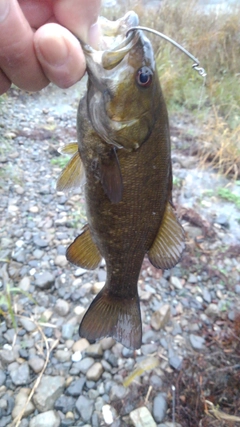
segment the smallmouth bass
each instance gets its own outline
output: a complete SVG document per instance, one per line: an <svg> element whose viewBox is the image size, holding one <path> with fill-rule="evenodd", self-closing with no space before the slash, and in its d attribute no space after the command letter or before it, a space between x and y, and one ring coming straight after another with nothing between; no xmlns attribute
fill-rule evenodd
<svg viewBox="0 0 240 427"><path fill-rule="evenodd" d="M172 184L171 155L168 116L155 65L154 55L151 44L141 30L127 31L132 27L138 25L138 18L135 12L130 12L122 18L114 22L102 20L103 42L102 50L96 51L89 46L81 43L86 58L88 78L87 93L80 102L77 117L78 147L74 144L67 145L64 152L74 154L69 163L63 171L58 181L58 191L78 186L85 174L85 195L88 223L67 250L67 259L74 264L89 269L95 269L103 257L106 262L107 275L106 284L93 301L84 316L80 325L79 334L91 342L107 336L111 336L128 348L136 349L141 346L142 334L141 318L137 284L142 264L145 254L156 268L170 269L179 261L184 248L184 232L175 215L171 200Z"/></svg>

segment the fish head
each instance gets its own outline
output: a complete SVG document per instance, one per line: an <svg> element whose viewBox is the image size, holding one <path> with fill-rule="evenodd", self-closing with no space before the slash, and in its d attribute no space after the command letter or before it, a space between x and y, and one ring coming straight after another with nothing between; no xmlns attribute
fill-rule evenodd
<svg viewBox="0 0 240 427"><path fill-rule="evenodd" d="M93 127L105 142L117 147L132 151L138 149L145 140L150 136L156 117L156 102L160 88L155 63L153 50L150 42L145 36L141 30L129 30L138 24L138 18L135 12L129 12L125 17L113 23L114 29L111 33L109 24L107 40L108 46L112 34L112 44L106 49L97 51L86 45L83 46L87 64L87 70L89 78L87 100L88 98L88 113Z"/></svg>

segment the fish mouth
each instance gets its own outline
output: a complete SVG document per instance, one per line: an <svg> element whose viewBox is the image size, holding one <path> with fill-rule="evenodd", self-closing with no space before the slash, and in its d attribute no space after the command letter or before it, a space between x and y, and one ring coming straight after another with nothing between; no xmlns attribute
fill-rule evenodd
<svg viewBox="0 0 240 427"><path fill-rule="evenodd" d="M107 34L111 40L111 46L104 50L96 50L87 44L81 42L81 46L85 55L88 68L91 70L93 64L99 64L103 69L110 70L120 63L124 57L128 54L138 41L140 33L137 30L128 32L132 27L137 26L139 21L138 16L134 11L130 11L122 18L116 21L109 21L105 19L101 23L100 21L103 36Z"/></svg>

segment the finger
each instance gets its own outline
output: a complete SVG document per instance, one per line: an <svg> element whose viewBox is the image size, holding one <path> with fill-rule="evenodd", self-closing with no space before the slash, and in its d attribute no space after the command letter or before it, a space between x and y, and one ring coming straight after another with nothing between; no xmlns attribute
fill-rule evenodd
<svg viewBox="0 0 240 427"><path fill-rule="evenodd" d="M99 27L97 21L100 9L101 1L99 0L53 0L53 7L54 13L57 19L60 24L66 27L76 35L82 40L96 48L97 46L100 35Z"/></svg>
<svg viewBox="0 0 240 427"><path fill-rule="evenodd" d="M63 88L67 88L75 83L83 76L86 67L84 55L78 41L69 31L58 24L50 23L43 26L37 30L34 36L34 41L36 53L43 70L50 81Z"/></svg>
<svg viewBox="0 0 240 427"><path fill-rule="evenodd" d="M9 80L21 88L26 90L33 91L38 90L46 86L48 82L42 71L41 67L36 57L33 44L33 32L30 26L21 10L17 1L15 0L0 0L0 67Z"/></svg>
<svg viewBox="0 0 240 427"><path fill-rule="evenodd" d="M31 27L32 28L36 29L53 19L53 17L52 0L18 0L20 6L25 16Z"/></svg>

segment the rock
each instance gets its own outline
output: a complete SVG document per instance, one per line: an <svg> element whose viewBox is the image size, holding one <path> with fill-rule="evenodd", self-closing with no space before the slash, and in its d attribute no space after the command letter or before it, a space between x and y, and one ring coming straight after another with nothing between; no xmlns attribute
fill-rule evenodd
<svg viewBox="0 0 240 427"><path fill-rule="evenodd" d="M177 355L174 355L174 354L169 357L169 365L173 368L177 370L180 370L181 368L183 359Z"/></svg>
<svg viewBox="0 0 240 427"><path fill-rule="evenodd" d="M2 371L4 370L0 369L0 387L5 383L6 379L6 374Z"/></svg>
<svg viewBox="0 0 240 427"><path fill-rule="evenodd" d="M5 416L1 417L0 422L0 427L7 427L9 426L12 419L11 415L7 416Z"/></svg>
<svg viewBox="0 0 240 427"><path fill-rule="evenodd" d="M74 333L75 327L73 324L69 323L65 323L64 325L63 323L62 330L62 338L66 340L69 339L71 339Z"/></svg>
<svg viewBox="0 0 240 427"><path fill-rule="evenodd" d="M171 276L170 278L170 282L174 287L175 288L179 290L181 290L183 287L181 282L179 278L175 276Z"/></svg>
<svg viewBox="0 0 240 427"><path fill-rule="evenodd" d="M201 351L205 349L205 339L202 337L192 334L189 335L190 342L194 350L199 351Z"/></svg>
<svg viewBox="0 0 240 427"><path fill-rule="evenodd" d="M16 396L15 400L15 404L12 414L13 419L17 417L22 411L25 406L23 417L27 417L34 412L35 408L32 402L28 402L27 406L25 407L30 391L30 389L24 388L22 388L18 394Z"/></svg>
<svg viewBox="0 0 240 427"><path fill-rule="evenodd" d="M69 312L70 307L68 302L62 299L58 299L54 308L55 312L60 316L66 316Z"/></svg>
<svg viewBox="0 0 240 427"><path fill-rule="evenodd" d="M85 338L83 338L77 341L73 344L72 350L74 353L78 351L81 352L82 352L87 349L87 346L88 348L90 344L89 343Z"/></svg>
<svg viewBox="0 0 240 427"><path fill-rule="evenodd" d="M72 362L80 362L78 361L82 360L82 353L80 351L76 351L76 352L72 354Z"/></svg>
<svg viewBox="0 0 240 427"><path fill-rule="evenodd" d="M116 418L117 416L116 411L112 406L108 405L103 405L102 408L102 413L104 421L106 425L111 425Z"/></svg>
<svg viewBox="0 0 240 427"><path fill-rule="evenodd" d="M96 381L98 381L101 376L103 372L103 367L101 363L97 362L98 363L94 363L89 369L86 374L86 378L89 380Z"/></svg>
<svg viewBox="0 0 240 427"><path fill-rule="evenodd" d="M78 397L82 392L82 390L86 380L84 379L86 378L81 378L77 380L72 382L70 386L66 389L66 394L71 396Z"/></svg>
<svg viewBox="0 0 240 427"><path fill-rule="evenodd" d="M13 384L17 386L24 385L28 384L30 381L30 374L29 367L27 363L23 363L22 365L16 367L16 369L10 371L10 376L12 380Z"/></svg>
<svg viewBox="0 0 240 427"><path fill-rule="evenodd" d="M51 376L46 375L42 377L42 378L35 394L33 398L34 403L39 412L43 412L48 411L54 407L55 402L62 393L64 389L65 383L65 379L60 376L51 377Z"/></svg>
<svg viewBox="0 0 240 427"><path fill-rule="evenodd" d="M2 393L1 392L0 405L0 418L6 416L10 415L13 409L14 405L14 400L12 396L11 396L7 393L2 395Z"/></svg>
<svg viewBox="0 0 240 427"><path fill-rule="evenodd" d="M29 427L59 427L61 423L61 420L59 415L57 411L53 410L52 410L45 412L38 415L31 419L30 422Z"/></svg>
<svg viewBox="0 0 240 427"><path fill-rule="evenodd" d="M151 414L147 408L145 407L141 407L139 408L134 410L130 412L130 418L132 422L135 427L157 427L157 425L154 420Z"/></svg>
<svg viewBox="0 0 240 427"><path fill-rule="evenodd" d="M26 277L23 277L19 283L18 287L25 292L28 292L31 285L30 277L24 276Z"/></svg>
<svg viewBox="0 0 240 427"><path fill-rule="evenodd" d="M94 363L95 362L93 358L87 357L85 358L79 362L76 363L79 372L86 374L89 369Z"/></svg>
<svg viewBox="0 0 240 427"><path fill-rule="evenodd" d="M208 304L211 303L212 297L211 299L211 294L207 288L204 288L203 291L203 297L204 301L208 303Z"/></svg>
<svg viewBox="0 0 240 427"><path fill-rule="evenodd" d="M14 362L18 356L18 354L17 352L13 350L3 349L4 350L0 350L0 360L1 360L3 364L10 364Z"/></svg>
<svg viewBox="0 0 240 427"><path fill-rule="evenodd" d="M150 385L154 388L154 389L159 390L162 388L163 382L162 380L158 375L154 374L150 377L149 384Z"/></svg>
<svg viewBox="0 0 240 427"><path fill-rule="evenodd" d="M214 319L216 319L219 314L219 310L218 305L217 305L213 303L209 304L209 305L205 311L206 314L210 317Z"/></svg>
<svg viewBox="0 0 240 427"><path fill-rule="evenodd" d="M28 363L31 369L37 374L41 371L44 365L45 361L41 358L37 356L32 356L28 361Z"/></svg>
<svg viewBox="0 0 240 427"><path fill-rule="evenodd" d="M170 305L168 304L166 304L162 306L158 310L154 312L151 318L151 325L153 329L158 330L159 330L165 327L165 326L169 321L171 316L171 312Z"/></svg>
<svg viewBox="0 0 240 427"><path fill-rule="evenodd" d="M102 347L101 342L100 342L93 344L89 345L86 349L86 355L89 356L94 357L98 357L103 355L103 351Z"/></svg>
<svg viewBox="0 0 240 427"><path fill-rule="evenodd" d="M198 282L197 276L191 273L188 278L188 280L187 278L188 283L193 284L199 283Z"/></svg>
<svg viewBox="0 0 240 427"><path fill-rule="evenodd" d="M56 401L54 406L56 410L58 410L64 413L65 414L69 411L73 411L75 407L75 399L71 396L69 396L61 395Z"/></svg>
<svg viewBox="0 0 240 427"><path fill-rule="evenodd" d="M34 236L33 241L35 245L39 247L44 248L48 246L48 242L44 239L41 238L37 236Z"/></svg>
<svg viewBox="0 0 240 427"><path fill-rule="evenodd" d="M44 272L35 274L35 285L40 288L43 289L50 289L54 283L55 281L55 277L50 272L46 271Z"/></svg>
<svg viewBox="0 0 240 427"><path fill-rule="evenodd" d="M27 332L32 332L37 328L36 324L29 319L30 318L25 317L21 317L19 320L19 321L23 327Z"/></svg>
<svg viewBox="0 0 240 427"><path fill-rule="evenodd" d="M64 363L69 361L70 359L71 361L71 355L72 355L71 351L70 351L66 349L67 350L60 350L62 349L55 351L55 357L60 361L58 362Z"/></svg>
<svg viewBox="0 0 240 427"><path fill-rule="evenodd" d="M164 393L160 393L154 398L153 403L153 416L156 422L158 423L163 421L166 415L167 407L167 403L166 396Z"/></svg>
<svg viewBox="0 0 240 427"><path fill-rule="evenodd" d="M81 417L85 422L90 421L93 411L94 405L93 401L86 397L82 395L78 398L78 399L76 403L76 408Z"/></svg>
<svg viewBox="0 0 240 427"><path fill-rule="evenodd" d="M110 395L110 400L112 401L116 400L120 400L124 398L128 392L128 389L121 385L115 384L114 384L111 389L110 392L109 397Z"/></svg>
<svg viewBox="0 0 240 427"><path fill-rule="evenodd" d="M105 282L96 282L92 287L92 292L93 294L97 294L101 291L105 284Z"/></svg>
<svg viewBox="0 0 240 427"><path fill-rule="evenodd" d="M67 260L65 255L57 255L55 258L54 263L55 265L60 267L62 268L66 267L67 263L68 265L68 260Z"/></svg>
<svg viewBox="0 0 240 427"><path fill-rule="evenodd" d="M235 292L238 294L240 294L240 284L236 284L235 287Z"/></svg>
<svg viewBox="0 0 240 427"><path fill-rule="evenodd" d="M104 338L100 341L103 352L104 351L112 348L115 343L116 343L114 339L110 337L106 337L108 338Z"/></svg>

